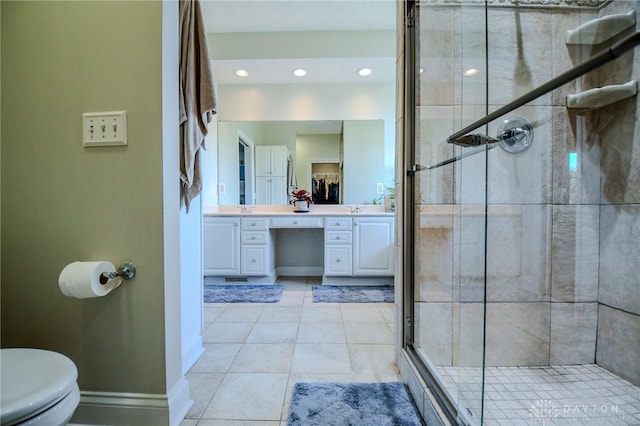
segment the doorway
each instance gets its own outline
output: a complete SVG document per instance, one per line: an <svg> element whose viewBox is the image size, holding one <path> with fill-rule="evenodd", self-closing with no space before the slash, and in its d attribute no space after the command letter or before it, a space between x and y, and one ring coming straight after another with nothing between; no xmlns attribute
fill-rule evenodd
<svg viewBox="0 0 640 426"><path fill-rule="evenodd" d="M243 205L250 204L254 204L253 187L253 152L249 144L240 137L239 136L238 143L238 204Z"/></svg>

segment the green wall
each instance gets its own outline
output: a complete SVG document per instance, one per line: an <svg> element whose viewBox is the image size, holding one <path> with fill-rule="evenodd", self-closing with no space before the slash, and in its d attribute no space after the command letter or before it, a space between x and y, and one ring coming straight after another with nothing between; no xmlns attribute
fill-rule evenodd
<svg viewBox="0 0 640 426"><path fill-rule="evenodd" d="M161 63L162 45L162 2L25 2L1 1L2 124L2 205L2 230L1 347L42 347L66 354L78 365L80 386L83 391L166 393L165 360L164 262ZM117 265L130 260L138 266L138 276L106 297L82 300L64 297L58 288L58 275L65 265L77 260L108 260ZM84 148L81 139L81 113L127 109L129 146Z"/></svg>
<svg viewBox="0 0 640 426"><path fill-rule="evenodd" d="M384 183L384 122L380 120L345 120L343 129L344 145L343 185L344 189L344 204L358 204L371 202L381 196L376 191L376 183Z"/></svg>

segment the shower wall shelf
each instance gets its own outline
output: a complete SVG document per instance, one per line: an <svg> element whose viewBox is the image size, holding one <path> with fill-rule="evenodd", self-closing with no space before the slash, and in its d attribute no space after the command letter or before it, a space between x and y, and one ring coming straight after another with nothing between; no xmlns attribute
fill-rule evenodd
<svg viewBox="0 0 640 426"><path fill-rule="evenodd" d="M604 86L600 88L591 89L575 94L568 94L566 97L566 107L570 109L597 109L630 97L638 95L638 84L635 79L623 84Z"/></svg>
<svg viewBox="0 0 640 426"><path fill-rule="evenodd" d="M636 24L636 12L633 10L627 13L611 15L606 16L589 21L581 25L575 29L566 31L565 36L566 45L597 45L621 33Z"/></svg>

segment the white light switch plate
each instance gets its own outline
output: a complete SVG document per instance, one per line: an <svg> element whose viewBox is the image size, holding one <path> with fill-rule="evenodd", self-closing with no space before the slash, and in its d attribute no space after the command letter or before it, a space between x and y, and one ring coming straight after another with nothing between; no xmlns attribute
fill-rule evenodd
<svg viewBox="0 0 640 426"><path fill-rule="evenodd" d="M89 147L92 146L114 146L127 145L127 134L126 111L112 111L107 112L83 113L83 146Z"/></svg>

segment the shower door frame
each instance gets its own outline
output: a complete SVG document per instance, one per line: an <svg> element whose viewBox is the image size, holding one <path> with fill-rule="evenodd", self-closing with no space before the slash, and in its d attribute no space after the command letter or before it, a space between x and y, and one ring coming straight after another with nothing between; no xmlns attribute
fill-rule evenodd
<svg viewBox="0 0 640 426"><path fill-rule="evenodd" d="M404 57L404 92L403 97L404 119L403 126L404 142L404 163L400 170L405 174L402 178L403 183L403 271L403 323L402 327L403 335L403 347L407 356L433 394L436 401L449 421L455 425L459 419L457 405L448 397L447 393L432 373L432 369L418 353L414 345L415 339L414 328L415 308L415 241L413 237L415 233L415 180L416 174L419 170L415 156L416 134L415 128L416 112L416 75L419 75L416 46L418 18L418 0L405 0Z"/></svg>

